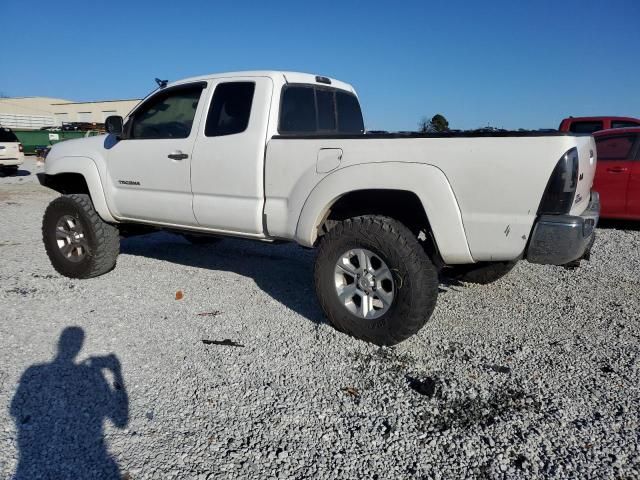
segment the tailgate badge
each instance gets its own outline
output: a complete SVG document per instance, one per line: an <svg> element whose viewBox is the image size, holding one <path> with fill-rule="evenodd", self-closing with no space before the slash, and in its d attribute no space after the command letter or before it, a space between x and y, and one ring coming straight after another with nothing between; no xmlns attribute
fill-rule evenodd
<svg viewBox="0 0 640 480"><path fill-rule="evenodd" d="M590 150L589 161L590 159L590 165L593 165L594 161L594 154L593 150Z"/></svg>
<svg viewBox="0 0 640 480"><path fill-rule="evenodd" d="M574 203L576 204L580 203L583 199L582 195L577 193L576 198Z"/></svg>

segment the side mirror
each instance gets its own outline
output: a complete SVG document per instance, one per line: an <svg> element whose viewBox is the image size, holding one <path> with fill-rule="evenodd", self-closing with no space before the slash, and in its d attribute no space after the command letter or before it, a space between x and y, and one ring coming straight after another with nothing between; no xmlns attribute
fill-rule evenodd
<svg viewBox="0 0 640 480"><path fill-rule="evenodd" d="M108 116L105 121L105 128L108 133L121 137L123 133L123 118L120 116Z"/></svg>

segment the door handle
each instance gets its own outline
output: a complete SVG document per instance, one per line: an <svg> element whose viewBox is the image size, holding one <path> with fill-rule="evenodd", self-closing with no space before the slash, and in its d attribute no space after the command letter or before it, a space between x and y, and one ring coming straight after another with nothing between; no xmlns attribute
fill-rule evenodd
<svg viewBox="0 0 640 480"><path fill-rule="evenodd" d="M168 155L168 158L175 160L182 160L188 158L188 154L186 154L178 150L173 152Z"/></svg>
<svg viewBox="0 0 640 480"><path fill-rule="evenodd" d="M607 168L607 171L613 173L622 173L627 171L627 168L621 167L610 167L612 168Z"/></svg>

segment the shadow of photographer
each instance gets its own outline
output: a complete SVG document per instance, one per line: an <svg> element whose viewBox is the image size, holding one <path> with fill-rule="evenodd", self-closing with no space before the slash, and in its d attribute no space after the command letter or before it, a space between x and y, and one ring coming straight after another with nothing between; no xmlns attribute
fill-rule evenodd
<svg viewBox="0 0 640 480"><path fill-rule="evenodd" d="M18 389L11 403L10 412L15 421L18 432L19 462L13 478L17 480L41 478L48 479L121 479L118 465L108 452L103 430L104 420L109 419L116 427L123 428L128 424L128 400L119 360L112 354L101 357L92 357L80 363L75 362L84 342L84 331L78 327L65 328L59 337L57 356L49 363L32 365L22 375ZM105 372L113 379L109 382L106 377Z"/></svg>

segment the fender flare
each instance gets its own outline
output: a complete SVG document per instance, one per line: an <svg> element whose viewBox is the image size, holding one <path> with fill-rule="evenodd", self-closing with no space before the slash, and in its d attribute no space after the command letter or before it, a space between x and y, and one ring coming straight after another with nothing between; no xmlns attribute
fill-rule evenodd
<svg viewBox="0 0 640 480"><path fill-rule="evenodd" d="M51 164L46 166L45 174L53 176L58 174L69 173L79 174L83 176L87 184L94 207L99 216L106 222L113 223L118 223L111 213L107 205L104 191L97 166L93 159L86 157L58 157Z"/></svg>
<svg viewBox="0 0 640 480"><path fill-rule="evenodd" d="M419 163L392 162L382 162L353 165L337 170L323 178L314 188L306 199L299 216L295 235L296 241L305 246L312 247L318 238L318 230L331 207L339 198L348 193L359 190L376 189L400 190L413 192L420 200L431 225L438 249L445 263L451 264L470 263L474 262L470 252L459 207L453 191L444 173L436 166Z"/></svg>

